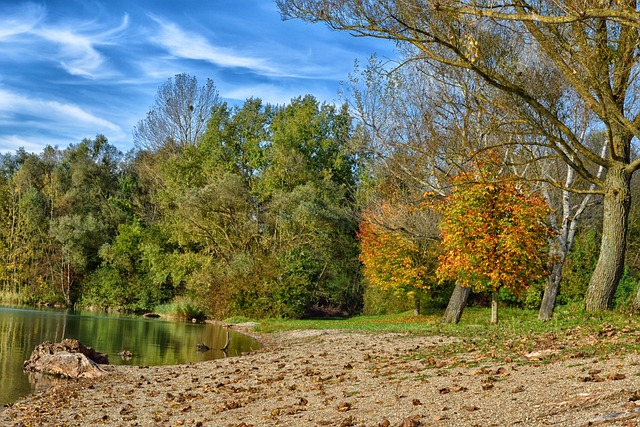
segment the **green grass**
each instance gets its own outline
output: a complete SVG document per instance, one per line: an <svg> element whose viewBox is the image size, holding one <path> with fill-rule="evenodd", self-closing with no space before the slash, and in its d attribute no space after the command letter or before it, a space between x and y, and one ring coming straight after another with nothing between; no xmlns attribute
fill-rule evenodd
<svg viewBox="0 0 640 427"><path fill-rule="evenodd" d="M171 303L159 305L154 308L154 312L169 318L188 320L196 319L198 321L203 321L206 317L205 313L199 308L191 302L185 299L178 299Z"/></svg>
<svg viewBox="0 0 640 427"><path fill-rule="evenodd" d="M410 312L395 315L375 316L358 316L346 319L313 320L284 320L272 319L260 320L256 331L268 333L287 330L308 329L336 329L369 333L403 333L416 335L453 337L457 339L453 342L438 346L435 354L432 348L425 357L449 357L453 355L466 356L467 363L471 363L469 355L473 355L476 359L473 363L494 359L521 359L523 354L539 350L549 349L557 352L549 359L599 357L640 351L640 318L626 313L614 312L587 313L577 305L558 307L552 320L541 323L537 318L539 312L532 310L501 308L499 325L490 325L490 309L472 307L465 310L461 322L456 325L445 325L440 322L441 312L417 317Z"/></svg>
<svg viewBox="0 0 640 427"><path fill-rule="evenodd" d="M0 291L0 304L5 305L29 305L35 302L32 296L25 293L14 292L10 291Z"/></svg>

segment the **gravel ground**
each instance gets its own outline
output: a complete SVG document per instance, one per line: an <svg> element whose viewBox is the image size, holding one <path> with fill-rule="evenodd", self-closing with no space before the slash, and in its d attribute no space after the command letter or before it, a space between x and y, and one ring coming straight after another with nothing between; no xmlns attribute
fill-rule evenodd
<svg viewBox="0 0 640 427"><path fill-rule="evenodd" d="M394 334L364 334L332 331L292 331L260 337L266 345L262 350L238 357L182 366L143 367L107 366L108 375L98 380L58 381L49 389L39 391L5 408L0 414L0 426L237 426L367 426L371 427L454 426L579 426L598 425L634 427L640 422L640 352L599 359L574 357L566 360L545 360L548 352L515 359L473 361L478 355L468 354L466 362L447 357L436 359L429 356L431 350L451 342L450 338Z"/></svg>

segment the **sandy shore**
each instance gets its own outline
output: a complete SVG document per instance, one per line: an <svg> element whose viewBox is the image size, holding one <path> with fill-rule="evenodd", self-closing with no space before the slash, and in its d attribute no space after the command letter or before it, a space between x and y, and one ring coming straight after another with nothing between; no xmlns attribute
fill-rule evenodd
<svg viewBox="0 0 640 427"><path fill-rule="evenodd" d="M622 356L596 359L578 358L548 362L533 362L523 359L487 360L471 353L460 364L460 357L430 357L430 351L446 344L451 338L390 334L361 334L333 331L295 331L263 336L264 349L244 356L182 366L145 367L107 366L108 375L98 380L60 381L49 389L37 392L4 409L0 414L0 426L231 426L235 427L264 426L403 426L578 426L597 425L633 427L640 423L640 356L638 352Z"/></svg>

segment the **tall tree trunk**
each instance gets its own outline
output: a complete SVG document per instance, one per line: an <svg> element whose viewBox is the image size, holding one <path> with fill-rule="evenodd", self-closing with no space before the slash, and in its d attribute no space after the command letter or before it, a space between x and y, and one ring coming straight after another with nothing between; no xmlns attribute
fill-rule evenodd
<svg viewBox="0 0 640 427"><path fill-rule="evenodd" d="M417 295L414 295L414 311L413 309L414 316L419 316L421 313L420 299L419 298Z"/></svg>
<svg viewBox="0 0 640 427"><path fill-rule="evenodd" d="M498 305L499 293L497 289L496 290L492 292L491 307L491 324L497 325L498 323Z"/></svg>
<svg viewBox="0 0 640 427"><path fill-rule="evenodd" d="M610 308L614 295L623 272L629 211L631 202L630 183L631 175L621 166L617 165L609 168L605 180L604 210L602 236L599 257L590 281L585 298L585 309L591 312L605 310Z"/></svg>
<svg viewBox="0 0 640 427"><path fill-rule="evenodd" d="M554 261L550 273L547 278L547 283L545 287L544 293L540 308L538 319L542 321L546 321L552 318L561 279L562 279L562 271L564 266L564 262Z"/></svg>
<svg viewBox="0 0 640 427"><path fill-rule="evenodd" d="M456 324L459 322L467 302L467 300L471 290L469 287L463 287L458 284L456 284L441 322L449 324Z"/></svg>
<svg viewBox="0 0 640 427"><path fill-rule="evenodd" d="M568 254L572 247L580 218L587 208L591 200L592 194L585 194L575 211L571 201L570 190L562 189L561 217L559 222L555 212L550 215L550 222L555 234L550 240L551 251L550 256L550 268L539 313L539 320L546 321L552 318L562 278L564 265ZM575 181L575 170L568 164L565 182L567 188L573 188ZM549 187L545 186L543 191L551 207L553 204ZM600 157L605 159L607 151L607 144L605 140L601 150ZM596 177L600 180L605 171L604 166L600 166ZM592 183L589 190L594 191L597 186Z"/></svg>

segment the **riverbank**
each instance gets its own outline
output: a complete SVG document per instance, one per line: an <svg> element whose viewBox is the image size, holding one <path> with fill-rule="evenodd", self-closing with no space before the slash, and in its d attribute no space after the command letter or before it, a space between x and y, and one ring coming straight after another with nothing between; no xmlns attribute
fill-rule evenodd
<svg viewBox="0 0 640 427"><path fill-rule="evenodd" d="M559 425L572 427L601 424L637 426L640 419L640 355L637 350L614 356L594 356L576 354L560 357L554 349L504 358L480 353L476 350L448 355L441 350L454 345L459 338L390 333L367 334L337 330L299 330L258 335L266 348L243 356L181 366L132 367L128 366L106 366L109 375L97 381L59 381L52 387L25 398L0 412L0 426L133 426L166 425L255 427L262 426L472 426L509 425L536 426Z"/></svg>

